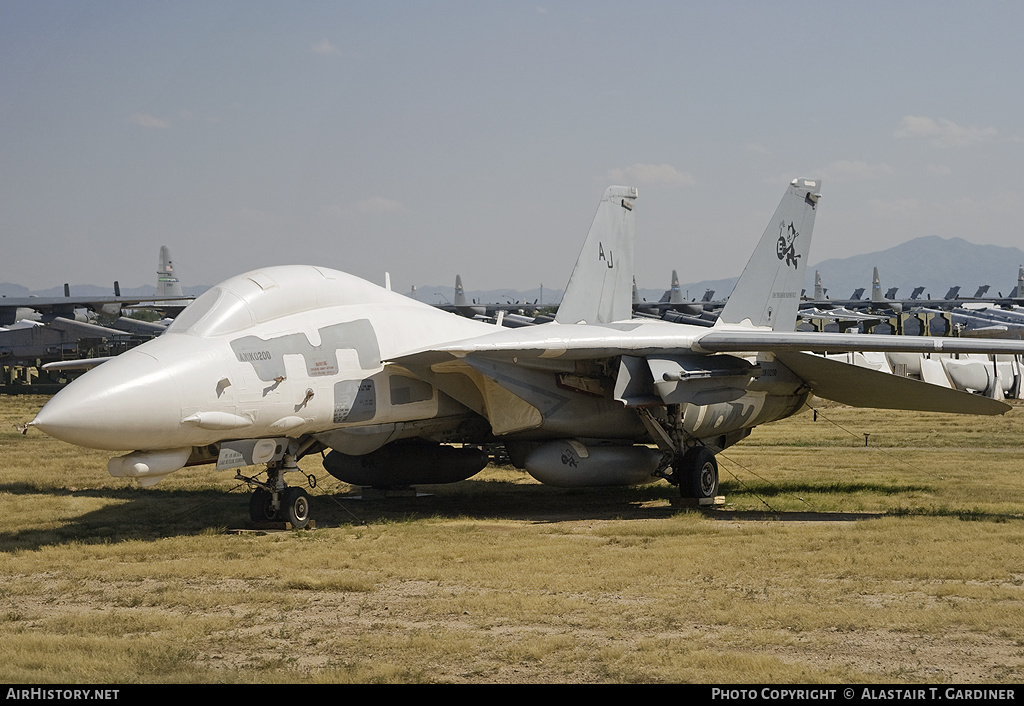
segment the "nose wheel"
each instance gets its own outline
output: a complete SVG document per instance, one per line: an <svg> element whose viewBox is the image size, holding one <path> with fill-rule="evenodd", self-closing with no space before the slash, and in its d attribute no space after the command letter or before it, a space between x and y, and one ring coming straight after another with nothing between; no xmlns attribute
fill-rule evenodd
<svg viewBox="0 0 1024 706"><path fill-rule="evenodd" d="M260 487L255 490L250 498L250 518L252 522L258 524L280 522L286 522L296 529L303 529L310 523L310 498L304 489L295 487L287 487L281 492L277 493L279 506L275 507L274 493Z"/></svg>
<svg viewBox="0 0 1024 706"><path fill-rule="evenodd" d="M302 488L286 488L283 492L274 494L263 488L257 488L249 499L249 518L258 525L265 523L290 523L295 530L303 530L309 523L309 497ZM274 507L274 495L278 496L279 506Z"/></svg>
<svg viewBox="0 0 1024 706"><path fill-rule="evenodd" d="M310 513L309 498L303 488L291 487L284 492L280 510L283 520L290 523L295 529L304 529L310 521Z"/></svg>
<svg viewBox="0 0 1024 706"><path fill-rule="evenodd" d="M262 523L279 521L278 510L274 505L273 493L263 488L256 488L250 497L249 510L250 508L250 519L255 523Z"/></svg>
<svg viewBox="0 0 1024 706"><path fill-rule="evenodd" d="M303 488L286 486L282 475L289 470L299 470L293 457L286 455L283 462L268 464L267 472L268 478L265 484L250 478L243 478L252 485L256 486L250 498L249 508L250 518L254 524L276 523L287 522L295 529L303 529L310 524L310 498Z"/></svg>

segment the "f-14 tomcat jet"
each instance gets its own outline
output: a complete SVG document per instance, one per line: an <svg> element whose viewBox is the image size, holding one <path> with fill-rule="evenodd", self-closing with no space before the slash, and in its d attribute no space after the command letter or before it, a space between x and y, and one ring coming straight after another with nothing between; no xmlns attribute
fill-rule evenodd
<svg viewBox="0 0 1024 706"><path fill-rule="evenodd" d="M285 482L300 456L326 450L324 469L345 482L382 487L450 482L473 476L487 464L483 451L457 443L503 442L513 462L544 483L562 486L629 485L660 477L680 487L683 496L713 497L719 487L715 454L746 437L754 426L795 414L811 393L853 405L985 414L1003 413L1010 407L999 401L823 358L811 351L939 351L1024 353L1024 342L806 333L793 331L820 191L820 181L797 178L789 186L714 328L631 318L635 188L611 187L605 192L554 322L511 330L453 315L341 272L310 266L269 267L231 278L201 296L181 314L164 335L110 360L71 383L44 407L31 424L56 438L86 447L134 451L109 461L108 471L148 486L186 465L210 463L223 470L266 463L266 481L239 475L255 487L249 507L254 520L286 520L300 528L310 520L306 491Z"/></svg>

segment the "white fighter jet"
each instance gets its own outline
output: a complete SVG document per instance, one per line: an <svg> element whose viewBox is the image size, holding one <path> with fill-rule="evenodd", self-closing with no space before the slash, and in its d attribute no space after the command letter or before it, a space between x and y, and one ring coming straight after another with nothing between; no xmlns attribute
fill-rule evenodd
<svg viewBox="0 0 1024 706"><path fill-rule="evenodd" d="M661 476L690 497L713 498L719 488L715 454L746 437L754 426L795 414L811 394L861 406L999 415L1010 408L1003 402L825 358L812 352L877 351L1024 353L1024 342L794 332L794 328L821 182L797 178L789 186L715 326L709 328L631 317L635 188L611 187L605 192L554 322L511 330L451 314L344 273L311 265L270 267L234 277L210 289L183 312L165 334L97 367L68 385L42 409L31 425L58 439L90 448L132 451L109 461L109 473L150 485L186 465L209 463L226 470L266 464L266 481L236 473L255 488L249 507L254 521L285 520L300 528L309 522L309 499L302 488L285 483L300 456L329 450L323 464L330 474L352 484L386 487L459 481L480 471L488 459L475 445L502 442L513 462L544 483L562 486L630 485Z"/></svg>

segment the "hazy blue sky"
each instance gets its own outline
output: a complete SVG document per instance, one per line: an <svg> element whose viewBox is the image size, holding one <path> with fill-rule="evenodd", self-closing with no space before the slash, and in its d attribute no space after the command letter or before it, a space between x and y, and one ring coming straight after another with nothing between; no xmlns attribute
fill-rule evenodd
<svg viewBox="0 0 1024 706"><path fill-rule="evenodd" d="M973 242L1021 246L1024 227L1024 2L254 2L0 1L0 279L38 289L66 282L153 283L159 246L168 244L184 285L208 284L262 265L299 262L325 265L381 282L387 270L399 292L414 284L450 284L460 272L468 288L564 286L606 185L637 185L637 278L641 287L664 288L674 267L684 281L738 275L790 179L799 176L825 180L810 262L871 251L922 235L959 236ZM1016 261L1002 277L1015 279Z"/></svg>

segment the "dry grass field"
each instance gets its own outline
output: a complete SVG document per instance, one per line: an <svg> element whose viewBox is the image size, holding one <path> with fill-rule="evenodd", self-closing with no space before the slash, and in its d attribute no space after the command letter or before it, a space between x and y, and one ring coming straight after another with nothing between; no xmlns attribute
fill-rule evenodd
<svg viewBox="0 0 1024 706"><path fill-rule="evenodd" d="M317 530L263 534L227 531L246 526L248 492L229 475L204 467L180 471L150 490L106 475L107 453L89 452L14 427L32 417L44 398L0 398L0 595L0 680L11 683L298 682L754 682L1017 683L1024 681L1024 407L996 419L825 407L816 422L810 412L760 429L720 458L725 508L702 512L673 506L674 490L663 482L637 488L568 490L545 487L511 468L495 468L459 485L424 487L430 497L359 501L308 457L301 466L320 481L312 493Z"/></svg>

